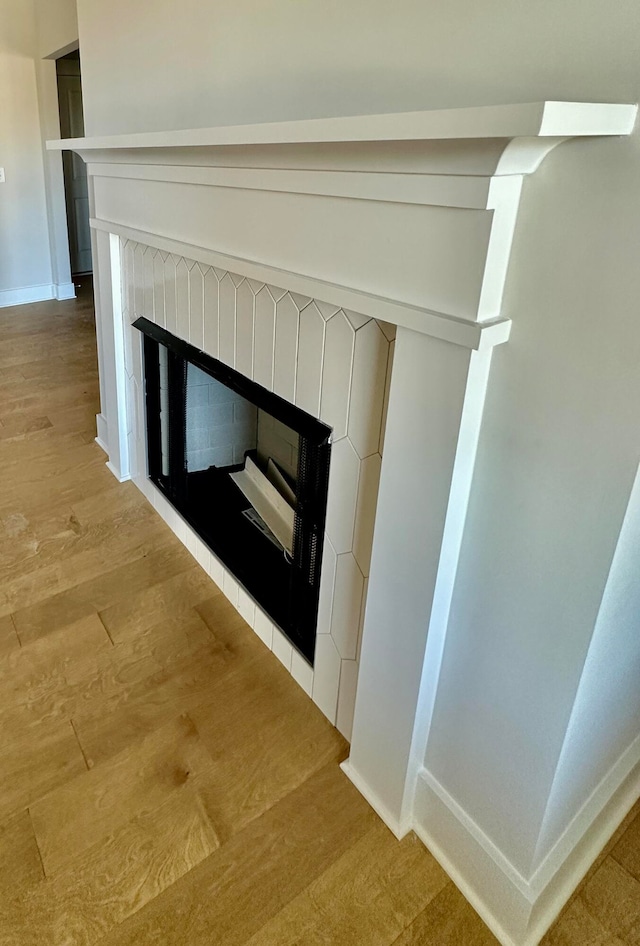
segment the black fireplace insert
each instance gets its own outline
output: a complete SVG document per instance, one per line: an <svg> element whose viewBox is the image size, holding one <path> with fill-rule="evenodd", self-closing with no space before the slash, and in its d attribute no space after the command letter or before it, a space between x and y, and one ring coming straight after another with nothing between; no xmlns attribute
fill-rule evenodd
<svg viewBox="0 0 640 946"><path fill-rule="evenodd" d="M143 334L148 466L150 479L311 665L314 657L323 540L327 501L331 428L243 375L142 317L133 324Z"/></svg>

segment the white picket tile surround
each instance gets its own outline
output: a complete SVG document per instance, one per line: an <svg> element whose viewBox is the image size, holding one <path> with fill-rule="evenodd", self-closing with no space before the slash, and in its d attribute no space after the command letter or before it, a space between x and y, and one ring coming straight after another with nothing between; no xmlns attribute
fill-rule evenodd
<svg viewBox="0 0 640 946"><path fill-rule="evenodd" d="M346 773L398 837L414 827L505 946L534 946L582 875L615 813L616 795L580 822L580 830L535 877L523 875L429 770L428 735L440 723L434 714L494 345L508 341L510 326L501 306L525 175L535 172L547 154L567 138L631 134L638 110L634 105L546 102L211 128L52 142L47 147L77 151L88 163L93 227L101 397L98 436L119 479L133 475L161 513L296 680L352 740ZM146 315L319 417L326 417L334 428L331 494L323 568L315 674L144 477L140 353L122 310L122 267L134 273L133 311ZM394 371L378 374L367 410L365 393L382 334L388 342ZM216 299L216 316L206 316Z"/></svg>
<svg viewBox="0 0 640 946"><path fill-rule="evenodd" d="M132 241L120 241L125 331L125 365L131 408L130 454L133 458L131 475L172 527L180 520L180 536L249 624L311 696L324 713L350 739L364 604L364 583L369 571L381 461L384 394L390 369L390 343L395 334L394 326L380 326L375 320L316 301ZM292 667L293 647L210 551L200 549L201 541L147 480L140 358L140 334L129 326L141 315L204 351L329 424L333 431L324 560L321 582L322 607L319 616L317 634L329 638L318 647L314 670L304 668L300 657Z"/></svg>

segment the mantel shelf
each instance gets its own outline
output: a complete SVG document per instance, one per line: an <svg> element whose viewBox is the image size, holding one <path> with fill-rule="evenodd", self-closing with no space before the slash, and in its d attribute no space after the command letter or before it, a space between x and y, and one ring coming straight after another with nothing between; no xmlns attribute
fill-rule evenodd
<svg viewBox="0 0 640 946"><path fill-rule="evenodd" d="M305 295L476 348L506 340L508 333L502 311L502 299L524 176L535 172L548 153L566 139L629 135L634 127L637 105L548 102L255 124L50 141L49 150L74 150L86 161L95 197L94 227L169 252L288 288Z"/></svg>
<svg viewBox="0 0 640 946"><path fill-rule="evenodd" d="M557 138L592 136L627 135L633 130L637 111L637 105L563 102L548 102L423 111L224 126L197 129L56 140L46 142L49 150L76 150L80 152L141 149L194 148L255 145L472 139Z"/></svg>

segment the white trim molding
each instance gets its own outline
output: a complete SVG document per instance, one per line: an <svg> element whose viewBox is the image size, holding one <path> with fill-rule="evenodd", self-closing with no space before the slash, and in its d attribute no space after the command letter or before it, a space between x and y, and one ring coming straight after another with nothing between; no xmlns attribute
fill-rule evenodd
<svg viewBox="0 0 640 946"><path fill-rule="evenodd" d="M69 300L76 298L75 286L73 282L66 283L58 284L54 287L55 291L55 298L59 301Z"/></svg>
<svg viewBox="0 0 640 946"><path fill-rule="evenodd" d="M233 257L246 255L231 249L233 231L246 226L252 233L247 260L324 281L350 292L367 293L413 309L401 324L418 330L416 308L431 316L476 323L498 321L524 175L534 172L551 149L570 137L630 134L636 118L636 105L547 102L541 103L323 119L55 141L47 142L49 150L72 149L83 157L96 184L96 194L114 205L114 213L103 219L165 236L179 236L152 224L159 186L172 184L192 219L197 211L183 185L197 185L202 210L226 224L227 249L219 235L209 248ZM302 242L307 234L316 243L314 257L292 266L295 255L255 222L267 218L273 220L277 211L282 219L281 231L297 232ZM148 226L131 221L129 194L134 184L148 194ZM356 254L363 231L372 233L372 220L385 231L377 246L370 236L361 259ZM402 152L384 150L384 145L409 141L416 152L413 165ZM352 253L349 268L342 267L335 234L342 234ZM458 248L454 263L441 242L452 241ZM448 144L444 153L432 154L435 141ZM450 213L454 208L466 212L464 219ZM317 218L318 198L323 196L321 216ZM388 240L388 228L394 228L395 243ZM206 248L205 240L192 241ZM449 212L445 220L438 208Z"/></svg>
<svg viewBox="0 0 640 946"><path fill-rule="evenodd" d="M213 147L276 144L365 142L472 139L557 138L630 134L636 121L636 105L547 101L522 104L432 110L226 126L188 130L143 133L48 142L50 149L67 148L78 151Z"/></svg>
<svg viewBox="0 0 640 946"><path fill-rule="evenodd" d="M586 874L595 859L636 802L640 792L640 737L638 737L609 770L538 867L530 876L525 878L433 775L425 767L419 771L411 827L439 861L503 946L536 946L554 921L570 895Z"/></svg>
<svg viewBox="0 0 640 946"><path fill-rule="evenodd" d="M0 291L0 308L30 304L53 300L63 301L75 298L75 287L73 283L65 283L63 284L45 284L15 289Z"/></svg>

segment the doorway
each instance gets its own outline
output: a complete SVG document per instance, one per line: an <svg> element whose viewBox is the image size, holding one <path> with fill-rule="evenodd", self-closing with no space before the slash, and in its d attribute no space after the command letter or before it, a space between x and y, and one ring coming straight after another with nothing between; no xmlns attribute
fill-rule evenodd
<svg viewBox="0 0 640 946"><path fill-rule="evenodd" d="M84 161L74 152L63 152L63 167L71 268L72 277L92 273L92 263L87 175ZM82 97L81 70L79 51L76 50L56 60L56 66L61 137L66 138L84 137L84 121Z"/></svg>

